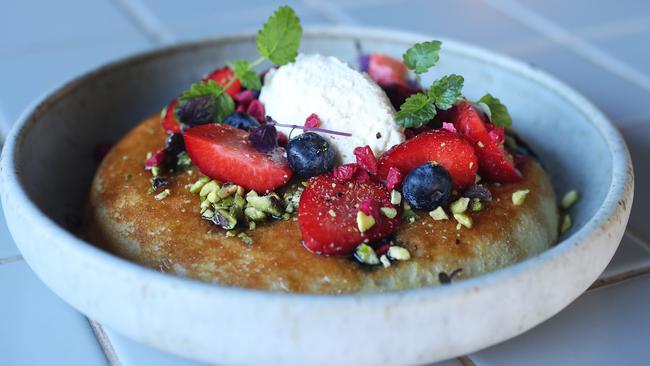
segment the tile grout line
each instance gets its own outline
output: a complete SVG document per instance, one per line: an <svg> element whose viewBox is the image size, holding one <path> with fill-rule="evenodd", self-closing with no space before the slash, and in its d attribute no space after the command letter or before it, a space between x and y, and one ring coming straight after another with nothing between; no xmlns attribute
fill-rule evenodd
<svg viewBox="0 0 650 366"><path fill-rule="evenodd" d="M139 0L112 0L116 7L120 9L135 26L145 33L146 36L156 44L170 44L175 42L176 38L172 32L168 30L164 24L150 11L150 9Z"/></svg>
<svg viewBox="0 0 650 366"><path fill-rule="evenodd" d="M463 366L474 366L478 365L467 355L464 355L466 356L457 357L457 361L459 361L462 365Z"/></svg>
<svg viewBox="0 0 650 366"><path fill-rule="evenodd" d="M120 366L122 365L120 360L112 345L108 336L103 329L102 325L91 319L86 317L97 340L104 353L107 360L110 366Z"/></svg>
<svg viewBox="0 0 650 366"><path fill-rule="evenodd" d="M622 273L609 276L602 278L597 279L585 292L589 292L593 290L601 288L618 284L636 278L645 276L650 275L650 265L647 265L640 268L629 270Z"/></svg>
<svg viewBox="0 0 650 366"><path fill-rule="evenodd" d="M335 3L318 0L300 0L304 5L310 8L327 19L331 20L336 24L341 24L354 25L358 24L357 20Z"/></svg>
<svg viewBox="0 0 650 366"><path fill-rule="evenodd" d="M546 36L559 44L564 45L570 50L589 61L647 91L650 91L650 77L641 72L628 64L573 35L567 30L553 22L537 14L528 8L512 0L482 0L487 4L514 20L537 32Z"/></svg>
<svg viewBox="0 0 650 366"><path fill-rule="evenodd" d="M3 258L0 258L0 265L12 263L17 262L23 260L23 259L22 255L19 255L15 256Z"/></svg>
<svg viewBox="0 0 650 366"><path fill-rule="evenodd" d="M650 250L650 238L645 237L644 234L641 233L628 225L628 226L625 231L625 235L635 243L641 246L646 250Z"/></svg>

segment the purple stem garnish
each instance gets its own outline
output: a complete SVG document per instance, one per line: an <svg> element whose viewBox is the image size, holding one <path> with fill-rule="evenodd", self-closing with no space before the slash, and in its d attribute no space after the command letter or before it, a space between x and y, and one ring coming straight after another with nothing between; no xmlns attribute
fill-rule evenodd
<svg viewBox="0 0 650 366"><path fill-rule="evenodd" d="M257 150L264 153L269 152L273 150L278 146L277 141L277 131L274 125L266 124L259 127L251 129L249 133L248 139L251 145Z"/></svg>
<svg viewBox="0 0 650 366"><path fill-rule="evenodd" d="M335 131L316 127L300 126L301 125L285 124L279 123L274 120L268 115L266 118L266 125L276 126L295 129L300 129L306 131L320 132L322 133L348 137L353 135L351 133Z"/></svg>

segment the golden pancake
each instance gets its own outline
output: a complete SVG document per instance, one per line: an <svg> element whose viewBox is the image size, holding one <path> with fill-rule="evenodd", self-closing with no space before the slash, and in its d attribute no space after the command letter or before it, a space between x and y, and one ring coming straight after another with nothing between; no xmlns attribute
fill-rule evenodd
<svg viewBox="0 0 650 366"><path fill-rule="evenodd" d="M153 117L139 124L117 144L104 159L95 176L89 196L87 234L90 241L120 256L158 270L217 284L274 291L331 294L359 292L385 291L436 285L440 284L439 274L461 270L454 280L471 277L499 269L538 254L554 244L558 235L558 211L554 192L546 174L538 162L531 158L523 170L524 180L514 184L487 184L494 199L479 212L472 212L473 225L471 229L460 227L454 219L435 221L425 212L418 212L420 219L413 223L403 222L396 233L396 242L410 251L411 259L407 261L396 261L389 267L363 265L351 258L318 256L305 249L301 243L301 234L295 216L286 221L271 221L258 225L256 230L247 232L255 242L249 246L236 237L226 237L225 231L200 217L199 198L185 187L196 181L201 174L196 168L170 176L168 187L172 194L159 202L149 193L151 173L143 169L143 162L147 153L161 148L166 136L160 126L159 117ZM512 201L513 191L530 189L523 205L515 206Z"/></svg>

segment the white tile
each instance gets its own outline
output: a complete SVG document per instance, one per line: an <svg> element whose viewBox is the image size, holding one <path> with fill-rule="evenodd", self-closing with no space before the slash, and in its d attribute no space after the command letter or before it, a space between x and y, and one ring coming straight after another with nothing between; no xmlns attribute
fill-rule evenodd
<svg viewBox="0 0 650 366"><path fill-rule="evenodd" d="M295 11L301 20L303 26L328 23L328 20L309 7L295 0L289 1L275 1L259 0L243 2L217 2L206 0L192 2L190 6L182 6L176 1L143 0L143 2L166 29L172 32L178 40L192 40L201 39L223 34L240 32L246 30L258 30L279 5L290 5Z"/></svg>
<svg viewBox="0 0 650 366"><path fill-rule="evenodd" d="M9 51L18 51L26 49L38 48L43 45L55 43L60 47L65 47L68 43L93 41L106 38L106 35L127 35L136 31L136 27L129 20L111 0L64 0L56 1L34 0L4 1L0 15L0 50Z"/></svg>
<svg viewBox="0 0 650 366"><path fill-rule="evenodd" d="M617 20L646 16L650 16L650 3L646 0L628 0L606 1L580 0L546 0L542 1L536 0L517 0L522 4L541 15L551 20L568 29L573 29L590 25L609 22Z"/></svg>
<svg viewBox="0 0 650 366"><path fill-rule="evenodd" d="M60 48L54 47L44 47L39 50L1 55L3 66L0 71L0 105L11 125L19 115L35 98L57 86L88 70L119 58L151 47L150 41L138 33L134 33L127 37L107 39L98 39L94 44L85 46Z"/></svg>
<svg viewBox="0 0 650 366"><path fill-rule="evenodd" d="M15 244L13 239L10 234L4 217L4 213L0 208L0 261L4 258L12 257L16 256L20 254L18 249Z"/></svg>
<svg viewBox="0 0 650 366"><path fill-rule="evenodd" d="M601 276L603 278L623 273L627 271L642 268L650 267L650 247L641 246L629 237L626 235L623 239L610 263Z"/></svg>
<svg viewBox="0 0 650 366"><path fill-rule="evenodd" d="M145 345L140 344L125 337L104 326L104 330L108 337L115 352L123 366L155 365L158 366L199 366L204 364L184 359L174 355L169 354ZM428 366L463 366L458 360L454 359L427 365Z"/></svg>
<svg viewBox="0 0 650 366"><path fill-rule="evenodd" d="M597 65L593 64L564 47L557 46L550 48L531 50L514 56L550 73L577 90L593 102L616 122L638 120L639 118L650 117L650 109L646 106L650 98L650 93L636 85L618 77Z"/></svg>
<svg viewBox="0 0 650 366"><path fill-rule="evenodd" d="M633 162L635 175L635 186L634 199L630 221L630 225L643 236L646 240L650 238L650 138L650 118L646 123L642 125L630 126L621 130L630 150ZM650 245L650 242L646 244Z"/></svg>
<svg viewBox="0 0 650 366"><path fill-rule="evenodd" d="M650 75L650 50L647 45L650 39L650 30L645 31L629 34L623 36L592 41L594 45L611 54L648 75ZM650 14L648 14L647 22L650 27Z"/></svg>
<svg viewBox="0 0 650 366"><path fill-rule="evenodd" d="M539 38L539 35L495 10L482 2L469 0L460 0L444 2L424 0L418 0L405 3L388 3L376 5L368 3L364 6L355 6L356 2L350 2L348 13L361 24L374 26L408 30L421 33L447 37L473 43L491 49L506 52L511 44L534 38Z"/></svg>
<svg viewBox="0 0 650 366"><path fill-rule="evenodd" d="M107 365L107 359L96 340L87 320L80 314L51 292L35 275L24 261L0 265L0 354L0 365Z"/></svg>
<svg viewBox="0 0 650 366"><path fill-rule="evenodd" d="M650 353L647 348L650 343L650 317L647 312L650 307L650 276L645 276L616 285L595 290L584 295L560 313L546 322L516 338L470 356L478 366L498 365L502 366L515 365L588 365L592 366L609 365L650 365Z"/></svg>

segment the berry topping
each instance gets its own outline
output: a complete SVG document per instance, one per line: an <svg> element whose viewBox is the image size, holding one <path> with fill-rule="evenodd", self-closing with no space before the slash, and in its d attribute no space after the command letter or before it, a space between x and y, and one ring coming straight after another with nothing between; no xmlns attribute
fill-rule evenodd
<svg viewBox="0 0 650 366"><path fill-rule="evenodd" d="M239 92L233 96L234 101L236 102L238 106L244 106L244 108L248 107L248 106L252 101L253 100L257 98L257 94L255 91L248 89Z"/></svg>
<svg viewBox="0 0 650 366"><path fill-rule="evenodd" d="M311 179L309 184L302 193L299 205L298 220L305 246L312 251L319 254L336 255L345 255L352 254L357 246L365 240L372 242L388 236L398 227L398 217L390 219L383 215L371 216L363 215L360 225L357 220L360 211L359 207L366 199L377 203L378 207L391 207L389 193L381 184L371 181L363 183L343 182L330 175L322 175ZM375 222L370 225L370 217ZM359 226L365 230L360 231Z"/></svg>
<svg viewBox="0 0 650 366"><path fill-rule="evenodd" d="M444 167L430 163L425 163L412 170L404 179L403 188L403 193L404 197L411 207L424 210L432 210L444 204L449 198L452 192L452 179L450 175Z"/></svg>
<svg viewBox="0 0 650 366"><path fill-rule="evenodd" d="M253 117L261 123L265 122L265 110L264 106L259 100L255 99L254 98L249 104L245 112Z"/></svg>
<svg viewBox="0 0 650 366"><path fill-rule="evenodd" d="M211 80L215 81L218 84L224 88L234 76L233 72L230 68L226 66L215 70L203 79L204 81ZM226 89L226 93L233 97L239 92L241 88L241 84L239 80L235 78L235 81Z"/></svg>
<svg viewBox="0 0 650 366"><path fill-rule="evenodd" d="M402 174L407 174L416 167L428 162L436 162L447 170L451 176L455 189L462 189L474 183L475 176L478 168L478 160L473 147L467 140L457 134L444 130L437 130L422 133L403 143L395 146L382 155L378 164L378 176L382 179L386 180L391 167L397 168Z"/></svg>
<svg viewBox="0 0 650 366"><path fill-rule="evenodd" d="M165 149L161 149L157 151L150 157L150 158L145 161L145 168L146 170L150 170L154 167L160 167L164 165L167 159L168 155Z"/></svg>
<svg viewBox="0 0 650 366"><path fill-rule="evenodd" d="M181 133L181 126L176 113L176 108L178 104L178 100L174 99L163 111L161 118L163 128L167 134L176 133Z"/></svg>
<svg viewBox="0 0 650 366"><path fill-rule="evenodd" d="M479 159L480 173L482 177L496 182L509 183L520 181L523 177L521 173L517 168L512 157L505 149L502 143L504 139L503 129L487 124L484 119L483 115L478 112L470 102L464 101L452 109L451 118L455 128L471 142L474 146ZM492 130L487 129L492 126Z"/></svg>
<svg viewBox="0 0 650 366"><path fill-rule="evenodd" d="M393 85L397 84L408 88L408 84L406 80L408 75L408 70L404 64L400 61L387 55L379 53L374 53L370 55L368 62L368 73L370 77L380 85Z"/></svg>
<svg viewBox="0 0 650 366"><path fill-rule="evenodd" d="M291 168L298 177L305 178L316 176L332 170L336 159L336 154L329 144L324 138L317 134L312 132L306 132L290 140L287 146L287 157Z"/></svg>
<svg viewBox="0 0 650 366"><path fill-rule="evenodd" d="M200 96L181 101L176 113L179 121L184 124L191 127L204 124L215 122L215 117L217 109L217 106L215 102L215 98L211 95L206 95L204 96Z"/></svg>
<svg viewBox="0 0 650 366"><path fill-rule="evenodd" d="M184 140L182 134L178 133L174 133L169 136L166 141L165 149L170 155L175 156L184 151L185 147Z"/></svg>
<svg viewBox="0 0 650 366"><path fill-rule="evenodd" d="M356 147L353 152L356 158L357 165L369 173L373 175L377 174L377 160L373 152L370 147L367 145L363 147Z"/></svg>
<svg viewBox="0 0 650 366"><path fill-rule="evenodd" d="M201 172L211 178L224 182L231 182L252 190L259 192L271 191L285 184L292 177L292 172L284 155L284 149L279 147L268 153L261 153L248 142L248 132L223 124L209 124L191 128L186 131L184 136L187 151L191 159Z"/></svg>
<svg viewBox="0 0 650 366"><path fill-rule="evenodd" d="M351 180L354 176L357 171L358 167L356 163L351 163L349 164L345 164L337 167L333 169L332 173L334 177L340 180L344 181Z"/></svg>
<svg viewBox="0 0 650 366"><path fill-rule="evenodd" d="M233 127L247 131L251 130L249 129L260 127L260 124L257 119L254 118L250 115L246 113L242 112L235 112L224 120L223 123L233 126Z"/></svg>
<svg viewBox="0 0 650 366"><path fill-rule="evenodd" d="M394 167L390 167L386 179L386 186L389 191L391 191L396 187L397 187L402 183L403 177L403 176L399 169L398 169Z"/></svg>
<svg viewBox="0 0 650 366"><path fill-rule="evenodd" d="M262 152L269 152L274 150L278 146L277 141L277 131L274 126L270 125L265 125L252 129L251 128L248 138L250 145L254 147L257 151Z"/></svg>
<svg viewBox="0 0 650 366"><path fill-rule="evenodd" d="M307 127L318 128L320 125L320 120L317 114L313 113L309 116L308 116L305 122L305 127Z"/></svg>

